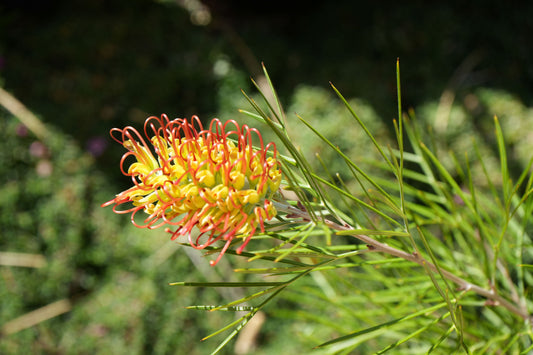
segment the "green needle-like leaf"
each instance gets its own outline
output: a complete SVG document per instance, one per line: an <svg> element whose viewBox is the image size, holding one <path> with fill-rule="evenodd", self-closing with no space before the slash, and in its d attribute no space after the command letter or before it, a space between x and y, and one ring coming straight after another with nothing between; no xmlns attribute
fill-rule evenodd
<svg viewBox="0 0 533 355"><path fill-rule="evenodd" d="M336 232L337 235L351 235L356 234L373 235L377 235L390 237L394 236L405 237L409 237L410 235L411 234L401 231L392 231L378 230L356 229L352 229L354 230L340 231Z"/></svg>
<svg viewBox="0 0 533 355"><path fill-rule="evenodd" d="M315 348L319 348L323 347L353 338L369 333L380 330L384 328L388 328L394 325L399 324L408 320L421 316L429 314L446 306L446 303L442 303L435 305L413 313L406 316L402 317L371 327L339 337L326 342L319 345Z"/></svg>
<svg viewBox="0 0 533 355"><path fill-rule="evenodd" d="M278 286L286 284L282 282L175 282L173 283L169 283L169 286L175 286L198 287L257 287L274 286Z"/></svg>
<svg viewBox="0 0 533 355"><path fill-rule="evenodd" d="M337 89L334 85L330 83L331 86L336 93L352 115L371 140L376 148L384 159L388 164L393 171L394 169L391 163L379 144L371 133L366 126L358 116L348 102L344 97Z"/></svg>

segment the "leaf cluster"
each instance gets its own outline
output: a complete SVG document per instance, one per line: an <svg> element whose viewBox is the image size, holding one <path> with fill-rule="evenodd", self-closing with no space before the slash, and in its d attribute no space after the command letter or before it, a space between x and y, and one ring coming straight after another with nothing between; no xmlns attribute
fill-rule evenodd
<svg viewBox="0 0 533 355"><path fill-rule="evenodd" d="M334 137L327 136L304 117L297 114L295 120L304 125L343 166L349 174L343 176L330 169L332 158L323 161L318 153L313 161L297 146L290 133L294 118L288 119L265 70L270 92L266 93L257 85L263 104L244 94L254 110L241 112L267 126L281 143L281 162L285 180L276 205L281 214L266 233L258 238L266 245L276 246L248 251L239 256L266 266L235 269L261 278L260 282L216 283L176 283L181 286L224 287L232 286L260 288L249 295L221 306L199 305L191 307L200 310L249 311L244 315L206 338L233 329L214 352L223 348L255 314L276 298L271 314L294 321L293 330L320 353L431 353L497 353L503 349L509 353L526 353L532 349L531 306L530 295L533 283L531 271L531 223L533 180L530 159L515 181L510 177L507 146L502 128L496 117L493 124L499 171L490 170L475 140L463 160L450 153L454 168L444 166L436 136L424 130L413 113L402 114L398 68L398 120L393 122L397 145L382 144L352 106L332 84L333 90L351 115L353 122L365 136L367 149L360 154L373 154L368 170L337 145ZM474 174L469 154L473 155L482 173ZM305 331L308 322L316 325Z"/></svg>

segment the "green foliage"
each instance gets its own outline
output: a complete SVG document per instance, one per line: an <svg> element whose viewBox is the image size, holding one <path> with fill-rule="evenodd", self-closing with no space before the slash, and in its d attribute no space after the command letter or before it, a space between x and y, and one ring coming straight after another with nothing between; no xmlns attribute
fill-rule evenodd
<svg viewBox="0 0 533 355"><path fill-rule="evenodd" d="M69 299L71 311L1 338L1 353L54 352L172 353L187 347L192 355L210 352L232 353L234 341L257 313L268 315L256 345L258 354L295 352L315 348L316 354L419 353L528 353L533 339L529 318L533 277L530 216L533 209L531 163L526 130L515 129L516 123L528 127L530 110L511 96L491 90L479 90L452 105L445 124L433 118L444 117L442 103L425 105L394 123L399 143L392 143L383 122L366 102L308 86L298 87L284 111L266 72L260 92L249 96L228 95L233 89L245 87L244 77L229 66L229 71L219 77L221 118L234 118L235 110L247 100L253 109L242 111L247 124L261 126L264 134L278 143L284 175L284 191L277 198L279 217L264 235L258 235L241 255L231 249L216 268L208 268L198 253L167 242L164 232L140 230L98 206L121 189L108 183L87 153L82 152L70 138L51 130L48 141L38 141L10 116L0 121L2 185L0 199L2 234L0 250L44 256L45 265L39 268L0 267L1 324L58 300ZM487 121L496 112L500 119Z"/></svg>
<svg viewBox="0 0 533 355"><path fill-rule="evenodd" d="M400 148L409 143L409 151L399 150L375 140L372 129L356 114L357 110L339 94L366 136L366 152L375 162L366 171L349 150L350 145L343 150L343 133L326 131L333 126L331 117L339 117L325 96L314 90L301 90L312 112L325 108L312 123L302 116L287 117L276 100L266 101L267 110L247 96L256 113L244 112L269 126L284 149L282 160L286 189L294 191L294 196L278 202L277 208L285 214L265 237L281 241L272 248L251 250L240 255L256 262L262 259L278 261L277 265L236 269L240 273L260 274L275 282L221 307L255 303L249 314L220 330L236 329L221 343L221 348L261 309L276 296L283 300L275 305L274 315L294 321L293 330L302 343L317 347L326 354L357 353L495 353L503 349L511 353L527 353L533 340L530 294L533 286L531 270L527 265L533 257L530 246L532 197L531 159L523 166L516 180L511 180L506 138L498 120L494 120L492 142L470 140L476 154L474 160L456 158L463 146L453 144L452 138L459 141L470 132L466 115L457 117L464 123L451 121L442 130L452 136L429 134L414 116L403 118L396 127ZM318 149L329 152L322 168L307 152ZM349 178L335 179L328 170L330 166L352 173ZM307 136L297 124L298 120L310 129ZM262 284L243 282L241 287L257 287ZM220 287L220 284L202 283L194 286ZM261 93L262 97L276 97L272 87L272 94ZM359 186L355 194L349 183ZM309 137L313 133L320 148ZM495 160L490 166L485 159ZM385 176L394 176L396 181L392 181ZM447 151L441 148L449 143Z"/></svg>

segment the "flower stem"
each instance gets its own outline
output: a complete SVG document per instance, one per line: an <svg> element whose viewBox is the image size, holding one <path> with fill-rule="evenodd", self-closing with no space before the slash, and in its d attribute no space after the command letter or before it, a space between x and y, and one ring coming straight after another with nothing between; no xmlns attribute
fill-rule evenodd
<svg viewBox="0 0 533 355"><path fill-rule="evenodd" d="M444 269L440 268L417 253L409 253L373 239L373 238L363 234L354 233L350 236L357 238L368 246L371 250L388 254L418 264L435 272L439 272L442 276L458 285L461 290L472 291L486 298L491 301L493 305L499 305L522 318L529 323L533 323L533 316L529 314L525 305L517 305L512 303L494 291L485 289L462 278ZM286 212L293 216L301 218L305 220L312 220L307 211L283 203L277 202L275 204L276 209ZM342 225L324 218L322 220L326 225L335 230L341 231L354 230L352 226L348 224Z"/></svg>

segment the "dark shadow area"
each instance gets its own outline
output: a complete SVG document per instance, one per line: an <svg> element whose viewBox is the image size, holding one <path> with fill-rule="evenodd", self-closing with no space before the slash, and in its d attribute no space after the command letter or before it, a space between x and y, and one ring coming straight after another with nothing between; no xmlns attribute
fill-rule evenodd
<svg viewBox="0 0 533 355"><path fill-rule="evenodd" d="M528 61L532 56L528 34L533 32L530 15L533 5L509 6L501 2L437 3L430 6L421 1L403 5L392 2L375 4L346 1L312 3L272 1L267 4L241 1L224 2L205 1L211 10L212 22L205 27L193 25L184 9L170 2L130 1L53 2L9 1L1 5L0 28L1 75L5 86L46 120L76 137L83 145L92 136L98 136L113 126L142 122L147 114L168 113L172 116L213 115L216 111L216 81L212 72L212 65L220 55L231 58L232 64L251 76L259 72L259 61L265 63L282 96L287 98L298 84L325 86L331 81L348 97L356 96L368 99L386 121L395 116L396 89L395 62L398 56L401 61L404 107L416 106L420 102L437 99L445 88L463 92L479 85L500 88L517 95L527 104L532 101L533 73Z"/></svg>

